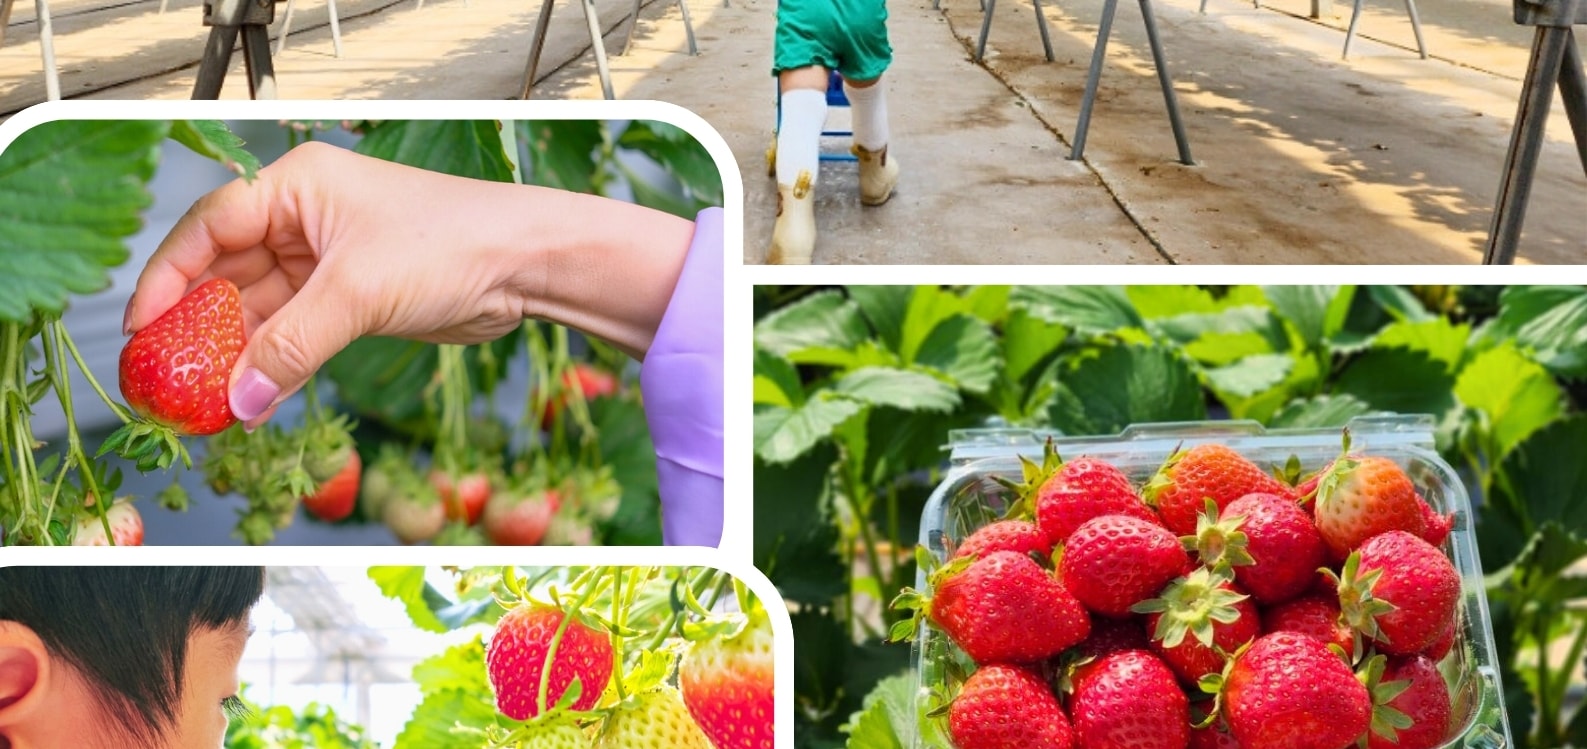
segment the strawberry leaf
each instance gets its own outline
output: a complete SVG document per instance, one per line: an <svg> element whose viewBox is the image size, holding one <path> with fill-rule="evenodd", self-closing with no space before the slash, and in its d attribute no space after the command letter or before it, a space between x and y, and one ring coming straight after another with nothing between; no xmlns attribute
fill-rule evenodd
<svg viewBox="0 0 1587 749"><path fill-rule="evenodd" d="M853 715L843 729L848 735L846 746L851 749L905 749L905 737L912 737L915 732L915 678L910 672L882 679L865 698L862 709ZM944 703L936 710L946 710L948 704Z"/></svg>
<svg viewBox="0 0 1587 749"><path fill-rule="evenodd" d="M242 147L245 142L230 130L224 122L216 120L178 120L171 124L171 138L200 155L214 160L251 183L261 166L257 157Z"/></svg>
<svg viewBox="0 0 1587 749"><path fill-rule="evenodd" d="M640 653L639 664L622 677L622 683L626 694L636 694L653 690L670 678L677 662L677 654L668 650L647 650Z"/></svg>

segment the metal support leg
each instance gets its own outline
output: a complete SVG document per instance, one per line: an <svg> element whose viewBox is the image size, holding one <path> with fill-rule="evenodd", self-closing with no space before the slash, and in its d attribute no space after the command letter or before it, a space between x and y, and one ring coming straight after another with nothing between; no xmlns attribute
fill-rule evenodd
<svg viewBox="0 0 1587 749"><path fill-rule="evenodd" d="M1054 62L1055 58L1049 35L1048 25L1041 7L1041 0L1032 0L1038 26L1045 53L1046 62Z"/></svg>
<svg viewBox="0 0 1587 749"><path fill-rule="evenodd" d="M249 84L250 98L257 100L273 100L277 98L276 85L269 47L268 28L262 25L245 25L241 33L244 50L245 65Z"/></svg>
<svg viewBox="0 0 1587 749"><path fill-rule="evenodd" d="M1417 44L1421 59L1427 59L1428 55L1421 28L1418 11L1416 10L1415 0L1405 0L1408 15L1411 22L1413 31Z"/></svg>
<svg viewBox="0 0 1587 749"><path fill-rule="evenodd" d="M1351 49L1356 32L1362 7L1362 0L1354 0L1354 7L1349 24L1342 54L1342 59L1347 59Z"/></svg>
<svg viewBox="0 0 1587 749"><path fill-rule="evenodd" d="M1082 159L1091 116L1094 105L1112 25L1117 9L1117 0L1105 0L1102 12L1098 35L1086 81L1075 137L1071 152L1070 160Z"/></svg>
<svg viewBox="0 0 1587 749"><path fill-rule="evenodd" d="M543 0L532 39L523 87L519 98L523 100L530 99L536 80L538 64L542 53L549 26L554 0Z"/></svg>
<svg viewBox="0 0 1587 749"><path fill-rule="evenodd" d="M687 0L679 0L679 5L684 24L689 52L690 56L698 56L698 49Z"/></svg>
<svg viewBox="0 0 1587 749"><path fill-rule="evenodd" d="M1484 264L1510 264L1514 261L1533 180L1544 137L1545 129L1556 81L1563 82L1562 66L1572 35L1571 28L1539 26L1536 31L1528 71L1524 80L1521 100L1501 180L1485 253Z"/></svg>
<svg viewBox="0 0 1587 749"><path fill-rule="evenodd" d="M39 26L39 37L43 62L47 97L51 101L58 101L61 97L59 74L56 64L53 42L53 29L48 7L48 0L35 0L36 10Z"/></svg>
<svg viewBox="0 0 1587 749"><path fill-rule="evenodd" d="M283 51L290 32L291 23L295 7L296 0L288 0L284 13L284 17L278 38L275 54L279 55Z"/></svg>
<svg viewBox="0 0 1587 749"><path fill-rule="evenodd" d="M1580 49L1573 36L1568 36L1566 46L1566 54L1559 81L1561 94L1573 132L1579 156L1585 173L1587 173L1587 72Z"/></svg>
<svg viewBox="0 0 1587 749"><path fill-rule="evenodd" d="M342 45L339 28L339 21L336 0L328 0L329 21L332 33L335 57L339 59L343 56Z"/></svg>
<svg viewBox="0 0 1587 749"><path fill-rule="evenodd" d="M977 46L976 59L978 61L984 60L985 47L988 39L990 28L994 14L996 0L983 0L983 22Z"/></svg>
<svg viewBox="0 0 1587 749"><path fill-rule="evenodd" d="M1180 160L1184 165L1194 165L1186 132L1181 118L1173 85L1168 69L1150 0L1139 0L1149 43L1168 113Z"/></svg>
<svg viewBox="0 0 1587 749"><path fill-rule="evenodd" d="M238 28L234 26L212 26L206 44L197 77L192 100L218 100L238 35Z"/></svg>
<svg viewBox="0 0 1587 749"><path fill-rule="evenodd" d="M6 27L8 25L14 0L0 0L0 45L3 45Z"/></svg>
<svg viewBox="0 0 1587 749"><path fill-rule="evenodd" d="M597 9L594 0L583 0L582 4L590 32L592 42L592 46L605 99L611 100L615 99L606 53L605 45L600 28Z"/></svg>

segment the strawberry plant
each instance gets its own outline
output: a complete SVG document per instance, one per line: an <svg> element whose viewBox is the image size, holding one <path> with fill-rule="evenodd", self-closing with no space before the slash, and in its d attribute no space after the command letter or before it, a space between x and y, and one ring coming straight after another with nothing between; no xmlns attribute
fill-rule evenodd
<svg viewBox="0 0 1587 749"><path fill-rule="evenodd" d="M911 733L909 651L883 644L885 633L911 614L886 605L916 578L917 517L947 467L943 448L953 430L995 425L1050 429L1072 435L1113 435L1132 424L1234 418L1274 427L1340 427L1359 416L1383 413L1424 414L1433 420L1438 453L1459 472L1472 501L1511 726L1523 746L1587 745L1587 715L1568 696L1582 684L1575 668L1587 651L1587 617L1569 603L1582 595L1574 566L1587 558L1586 471L1576 457L1587 450L1587 323L1587 287L1318 286L962 287L757 287L755 295L754 417L756 562L796 606L800 746L888 746ZM1301 475L1260 466L1240 492L1213 496L1215 519L1256 515L1244 551L1272 548L1284 519L1247 503L1232 514L1220 511L1253 489L1288 500L1314 491L1329 520L1304 550L1338 569L1354 545L1394 527L1440 547L1451 527L1419 497L1380 490L1374 467L1340 463L1323 487L1298 485ZM1010 519L1034 523L1055 543L1101 512L1119 512L1116 504L1055 481L1027 507L1008 507ZM1262 605L1282 609L1284 620L1339 641L1328 605L1302 570L1274 587L1262 585ZM1174 461L1147 492L1168 502L1175 535L1198 534L1208 494L1174 491L1183 471ZM1024 484L1038 487L1082 455L1065 455L1045 465L1025 468ZM1035 543L1015 525L993 539L1023 553ZM1232 532L1211 530L1202 540L1208 553L1231 546ZM1196 741L1217 741L1225 730L1195 731ZM1367 512L1356 501L1367 492L1376 498Z"/></svg>
<svg viewBox="0 0 1587 749"><path fill-rule="evenodd" d="M774 740L773 645L769 615L761 602L733 577L710 569L600 567L527 569L485 568L451 570L454 590L436 589L422 568L372 568L369 573L386 594L403 602L416 627L439 632L483 625L490 631L419 664L413 674L425 696L396 740L395 749L413 747L470 749L520 747L677 747L703 749L771 749Z"/></svg>
<svg viewBox="0 0 1587 749"><path fill-rule="evenodd" d="M152 503L117 494L126 484L173 510L190 502L179 477L162 491L143 478L123 479L127 467L145 474L197 468L212 491L245 498L233 535L248 543L267 543L300 515L324 523L386 522L403 542L659 543L654 457L628 359L615 349L539 322L494 343L460 348L381 339L360 339L326 368L327 393L311 386L266 427L249 436L234 427L224 387L245 340L236 289L223 279L206 283L127 342L120 361L120 400L96 380L61 318L74 296L100 293L108 287L110 270L128 261L125 239L137 231L153 198L148 188L166 141L178 142L251 180L261 162L224 123L205 121L45 122L23 134L0 154L0 454L0 544L137 543ZM523 182L603 194L630 195L636 203L686 216L722 201L721 179L705 149L680 129L658 122L357 121L284 123L294 144L336 126L353 129L358 152L418 167L480 179ZM410 491L378 512L359 511L363 469L388 453L423 467L431 489ZM513 520L514 532L489 534L480 526L487 500L500 493L504 504L555 496L546 519ZM119 423L109 434L79 422L74 402L97 396ZM496 390L514 377L542 384L521 408L496 402ZM34 413L45 406L64 414L65 435L34 434ZM369 499L389 499L380 479ZM91 393L71 392L84 379ZM523 516L504 507L496 516ZM430 520L432 500L442 519Z"/></svg>

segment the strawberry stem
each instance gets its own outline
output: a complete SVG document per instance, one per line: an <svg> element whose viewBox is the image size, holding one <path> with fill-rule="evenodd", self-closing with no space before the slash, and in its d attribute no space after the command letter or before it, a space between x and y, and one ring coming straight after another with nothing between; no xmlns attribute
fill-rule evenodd
<svg viewBox="0 0 1587 749"><path fill-rule="evenodd" d="M625 601L623 595L623 571L619 566L611 568L613 589L612 602L612 621L615 626L611 635L613 650L615 682L619 702L626 698L626 692L622 675L624 662L623 641L621 634L625 625Z"/></svg>
<svg viewBox="0 0 1587 749"><path fill-rule="evenodd" d="M583 609L598 591L603 590L606 577L598 570L590 579L580 597L571 608L562 607L563 617L548 647L546 658L540 676L540 683L537 698L538 714L544 714L546 709L550 678L557 650L576 612ZM581 685L581 688L589 689L591 685ZM604 685L599 685L595 688L604 689Z"/></svg>
<svg viewBox="0 0 1587 749"><path fill-rule="evenodd" d="M123 423L128 423L133 420L130 412L122 405L110 397L98 382L85 362L66 329L63 322L57 319L51 326L56 328L61 342L76 364L86 380L101 399Z"/></svg>
<svg viewBox="0 0 1587 749"><path fill-rule="evenodd" d="M47 378L51 381L62 407L67 429L68 445L67 461L63 461L63 472L67 464L76 463L83 477L84 488L95 501L95 510L105 531L109 543L114 546L115 542L108 520L108 508L113 498L104 496L96 482L92 463L83 452L75 419L68 372L61 358L61 335L63 327L58 319L48 324L43 331L42 340L46 363Z"/></svg>

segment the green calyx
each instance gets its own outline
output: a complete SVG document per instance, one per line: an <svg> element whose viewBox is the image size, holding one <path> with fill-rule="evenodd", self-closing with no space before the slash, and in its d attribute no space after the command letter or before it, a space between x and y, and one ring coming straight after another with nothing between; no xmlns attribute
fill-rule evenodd
<svg viewBox="0 0 1587 749"><path fill-rule="evenodd" d="M1229 580L1226 573L1202 567L1168 584L1160 597L1136 604L1130 611L1142 614L1161 614L1151 637L1167 648L1174 648L1183 643L1188 633L1204 646L1214 648L1214 624L1231 624L1239 619L1240 613L1235 605L1249 597L1225 587Z"/></svg>
<svg viewBox="0 0 1587 749"><path fill-rule="evenodd" d="M1310 495L1300 497L1297 502L1304 507L1308 502L1315 502L1316 507L1320 508L1330 503L1337 494L1341 485L1360 463L1350 455L1350 449L1352 440L1348 428L1343 430L1341 454L1319 477L1317 485Z"/></svg>
<svg viewBox="0 0 1587 749"><path fill-rule="evenodd" d="M1376 655L1367 660L1356 676L1367 689L1371 697L1372 705L1370 732L1359 739L1358 746L1364 749L1369 745L1370 735L1375 734L1391 742L1398 743L1398 731L1409 728L1415 723L1409 716L1388 704L1410 687L1409 680L1381 682L1386 666L1386 656Z"/></svg>
<svg viewBox="0 0 1587 749"><path fill-rule="evenodd" d="M1339 575L1324 567L1319 570L1335 583L1341 610L1341 620L1354 631L1353 650L1359 654L1364 652L1362 636L1381 642L1389 642L1382 632L1376 620L1379 616L1395 611L1396 607L1391 603L1375 597L1374 588L1382 573L1382 569L1373 569L1364 574L1360 574L1360 552L1351 552Z"/></svg>
<svg viewBox="0 0 1587 749"><path fill-rule="evenodd" d="M1142 487L1141 494L1143 502L1149 506L1156 508L1158 504L1158 498L1161 493L1173 487L1172 471L1189 452L1177 446L1149 481Z"/></svg>
<svg viewBox="0 0 1587 749"><path fill-rule="evenodd" d="M1231 572L1233 567L1251 565L1256 563L1247 551L1248 537L1241 529L1246 518L1242 516L1234 516L1220 519L1218 507L1213 499L1206 497L1204 510L1198 514L1196 535L1180 537L1187 551L1196 553L1204 566L1224 572Z"/></svg>
<svg viewBox="0 0 1587 749"><path fill-rule="evenodd" d="M169 469L178 458L186 469L192 467L191 458L175 430L152 421L140 419L134 419L115 430L100 447L95 456L97 458L113 451L122 457L133 462L141 473Z"/></svg>
<svg viewBox="0 0 1587 749"><path fill-rule="evenodd" d="M1003 477L993 477L997 482L1015 494L1015 500L1010 503L1002 519L1007 520L1015 519L1028 520L1035 516L1035 498L1041 487L1061 469L1064 463L1055 446L1053 439L1049 436L1044 447L1042 461L1039 465L1021 454L1020 459L1022 466L1022 479L1019 483Z"/></svg>
<svg viewBox="0 0 1587 749"><path fill-rule="evenodd" d="M911 614L895 623L890 627L888 640L895 643L914 640L922 621L930 622L932 598L930 594L911 588L905 588L889 603L890 609ZM978 560L974 555L953 559L941 566L926 547L920 544L916 549L917 568L926 571L928 588L934 589L948 579L962 572Z"/></svg>

